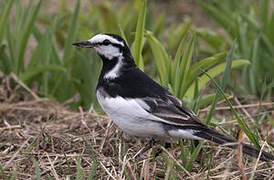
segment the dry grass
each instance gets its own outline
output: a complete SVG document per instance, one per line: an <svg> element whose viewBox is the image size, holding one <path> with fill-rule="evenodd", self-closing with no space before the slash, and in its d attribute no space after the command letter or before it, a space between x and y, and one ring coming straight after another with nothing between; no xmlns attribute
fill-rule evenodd
<svg viewBox="0 0 274 180"><path fill-rule="evenodd" d="M199 158L195 161L191 172L186 171L181 163L180 156L180 147L175 142L172 149L167 150L162 147L164 153L154 160L151 151L136 160L132 157L143 147L144 143L133 138L129 138L121 133L109 120L106 116L99 115L94 112L83 112L80 108L78 112L73 112L58 103L37 98L34 92L27 92L22 83L11 77L1 78L0 93L0 163L5 175L17 179L36 179L38 175L43 179L69 179L73 177L80 179L94 176L97 179L151 179L153 176L156 179L168 179L176 176L182 179L205 179L206 177L210 179L240 179L243 177L258 179L273 179L273 164L269 164L262 162L256 162L256 159L246 158L240 163L241 167L239 168L235 152L225 147L219 147L209 143L205 143ZM0 173L0 178L4 178L2 173Z"/></svg>

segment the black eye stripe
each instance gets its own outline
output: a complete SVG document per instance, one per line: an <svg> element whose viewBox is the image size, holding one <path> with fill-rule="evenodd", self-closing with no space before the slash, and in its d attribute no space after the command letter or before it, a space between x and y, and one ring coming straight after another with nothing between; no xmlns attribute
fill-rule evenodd
<svg viewBox="0 0 274 180"><path fill-rule="evenodd" d="M104 46L111 45L115 47L117 47L121 49L124 47L120 44L112 43L110 42L109 44L103 43L105 42L102 42L94 44L97 46L98 44L99 46L104 45Z"/></svg>

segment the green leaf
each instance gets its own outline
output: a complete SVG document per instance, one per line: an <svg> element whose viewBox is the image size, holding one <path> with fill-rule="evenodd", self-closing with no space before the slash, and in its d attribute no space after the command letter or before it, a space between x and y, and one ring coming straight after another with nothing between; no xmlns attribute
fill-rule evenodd
<svg viewBox="0 0 274 180"><path fill-rule="evenodd" d="M229 53L226 59L226 64L222 79L221 83L221 87L223 91L224 90L229 78L231 70L232 60L233 55L234 57L234 53L235 45L236 41L234 41ZM219 95L219 91L217 91L214 99L211 106L210 111L208 114L206 121L206 124L209 124L211 120L215 110L216 105L219 99L220 93Z"/></svg>
<svg viewBox="0 0 274 180"><path fill-rule="evenodd" d="M20 77L20 79L24 82L28 81L38 75L43 73L53 71L62 72L66 72L66 69L64 67L55 65L46 65L42 66L38 66L33 69L34 70L29 70L23 73Z"/></svg>
<svg viewBox="0 0 274 180"><path fill-rule="evenodd" d="M73 40L75 39L77 27L77 24L80 6L80 0L77 0L77 3L74 11L73 16L70 23L68 31L68 35L67 35L64 47L64 51L63 60L65 66L67 66L69 63L71 59L73 52L74 48L75 49L72 45Z"/></svg>
<svg viewBox="0 0 274 180"><path fill-rule="evenodd" d="M233 17L230 11L226 10L219 5L223 2L219 1L209 2L202 1L204 0L199 0L199 3L206 12L217 22L221 25L233 35L237 36L236 35L237 30L235 29L237 28L236 24L233 20Z"/></svg>
<svg viewBox="0 0 274 180"><path fill-rule="evenodd" d="M221 84L222 89L226 89L225 88L229 80L231 69L232 63L232 59L234 55L234 51L236 43L236 41L234 41L231 48L229 53L226 59L226 64L222 79Z"/></svg>
<svg viewBox="0 0 274 180"><path fill-rule="evenodd" d="M66 100L72 96L76 93L73 85L71 77L69 73L71 69L72 67L73 69L72 60L75 47L72 46L72 42L73 42L76 36L78 20L79 13L80 7L80 0L77 0L76 6L73 13L68 29L68 34L65 41L63 58L61 62L64 64L62 64L66 69L66 73L62 72L60 72L56 73L54 79L55 79L54 86L49 90L50 92L49 93L55 97L60 101L62 101ZM66 91L64 92L62 91L65 87ZM57 53L53 52L53 55L56 56L55 54Z"/></svg>
<svg viewBox="0 0 274 180"><path fill-rule="evenodd" d="M118 33L118 25L117 14L115 10L111 8L111 4L110 4L106 2L104 3L100 3L100 4L96 6L96 10L100 11L99 12L100 17L99 22L98 22L102 30L103 31L105 32Z"/></svg>
<svg viewBox="0 0 274 180"><path fill-rule="evenodd" d="M216 65L219 64L224 61L226 55L227 54L223 52L221 53L215 54L215 55L204 59L199 61L192 65L187 76L186 80L186 84L185 89L188 89L190 86L194 81L194 80L198 78L201 74L202 73L200 69L202 69L207 70Z"/></svg>
<svg viewBox="0 0 274 180"><path fill-rule="evenodd" d="M179 77L177 75L176 77L176 72L178 72L178 69L177 69L179 66L181 58L183 53L183 49L186 42L186 38L190 28L190 26L186 26L188 27L185 31L180 38L181 40L179 44L178 48L175 55L174 62L172 67L174 71L173 72L172 78L175 82L176 81L175 79Z"/></svg>
<svg viewBox="0 0 274 180"><path fill-rule="evenodd" d="M9 179L4 170L1 164L0 165L0 173L2 176L3 180L9 180Z"/></svg>
<svg viewBox="0 0 274 180"><path fill-rule="evenodd" d="M226 96L225 95L225 94L220 85L218 85L218 83L206 72L204 72L207 77L211 79L214 83L218 91L224 98L225 99L227 104L229 105L230 109L240 125L245 133L254 145L259 149L260 149L260 145L259 145L258 141L253 134L250 129L244 121L244 120L241 119L238 115L236 111L233 107L233 106Z"/></svg>
<svg viewBox="0 0 274 180"><path fill-rule="evenodd" d="M259 44L261 37L261 33L255 40L254 44L252 48L252 52L251 63L252 61L251 70L249 72L249 78L250 82L251 92L255 94L256 92L257 94L257 89L256 85L260 83L257 82L257 77L260 73L259 72L259 67L260 65L258 56L259 52Z"/></svg>
<svg viewBox="0 0 274 180"><path fill-rule="evenodd" d="M120 24L119 23L119 28L121 37L125 40L126 44L129 45L127 41L126 35L125 34Z"/></svg>
<svg viewBox="0 0 274 180"><path fill-rule="evenodd" d="M187 89L185 89L187 78L190 67L191 62L193 54L193 53L196 37L197 36L193 35L190 40L182 57L182 59L180 64L179 67L178 65L179 69L175 70L179 73L175 75L177 76L177 75L179 76L178 81L175 81L175 88L176 90L178 86L178 92L179 96L177 97L181 98L183 97Z"/></svg>
<svg viewBox="0 0 274 180"><path fill-rule="evenodd" d="M32 157L33 165L34 163L35 171L36 179L39 180L41 179L41 170L40 170L38 162L35 160L36 159Z"/></svg>
<svg viewBox="0 0 274 180"><path fill-rule="evenodd" d="M130 2L128 1L118 12L118 19L119 24L123 30L128 31L126 30L132 29L129 26L133 25L133 21L134 23L134 28L136 28L135 25L136 27L136 22L137 18L136 14L132 7L132 2Z"/></svg>
<svg viewBox="0 0 274 180"><path fill-rule="evenodd" d="M156 63L157 70L159 74L160 78L160 81L163 86L168 87L168 81L167 83L169 71L168 72L171 61L165 49L162 45L152 34L153 33L148 33L147 36L148 41L152 50L153 55Z"/></svg>
<svg viewBox="0 0 274 180"><path fill-rule="evenodd" d="M8 75L12 70L12 64L11 60L8 56L5 51L5 45L2 45L0 48L0 72L1 70L4 74Z"/></svg>
<svg viewBox="0 0 274 180"><path fill-rule="evenodd" d="M213 51L218 51L216 52L222 51L227 48L226 46L230 44L231 44L230 38L224 35L220 35L212 31L207 30L203 29L195 29L195 31L199 37L205 41L206 41L207 44L215 50Z"/></svg>
<svg viewBox="0 0 274 180"><path fill-rule="evenodd" d="M14 2L14 0L9 0L8 2L3 9L0 17L0 26L1 24L0 29L0 46L2 43L2 41L6 28L8 22L9 16L10 11Z"/></svg>
<svg viewBox="0 0 274 180"><path fill-rule="evenodd" d="M146 5L147 1L145 0L143 0L141 8L139 10L138 19L137 24L135 37L134 46L133 56L135 60L137 66L142 70L144 69L144 64L142 60L142 52L144 37L145 24L146 10Z"/></svg>
<svg viewBox="0 0 274 180"><path fill-rule="evenodd" d="M91 146L86 140L85 138L84 140L86 144L87 150L87 151L90 156L91 157L93 162L90 168L90 172L88 174L88 178L86 179L91 180L93 180L95 175L96 175L96 169L98 168L99 164L98 159L97 161L96 155L93 150Z"/></svg>
<svg viewBox="0 0 274 180"><path fill-rule="evenodd" d="M88 174L88 178L86 179L91 180L95 179L96 171L99 165L100 164L96 161L93 161L92 166L91 164L90 170Z"/></svg>
<svg viewBox="0 0 274 180"><path fill-rule="evenodd" d="M190 29L192 24L192 21L188 19L189 20L187 20L183 23L179 25L176 29L172 31L173 30L169 30L168 43L168 49L171 51L175 49L175 47L177 47L180 43L182 38L183 40L184 36L186 36Z"/></svg>
<svg viewBox="0 0 274 180"><path fill-rule="evenodd" d="M16 74L17 74L21 73L24 69L24 56L28 40L32 31L34 24L41 6L42 0L40 0L38 4L35 6L34 11L31 11L26 23L23 27L22 33L20 33L20 38L18 39L18 43L16 55L16 59L17 61L15 65L16 65ZM29 9L31 6L32 5L29 5ZM25 15L27 15L26 13Z"/></svg>
<svg viewBox="0 0 274 180"><path fill-rule="evenodd" d="M209 94L202 96L201 97L199 102L199 106L200 108L204 108L210 105L210 103L211 105L214 99L215 99L216 93L211 93L213 94ZM231 96L230 94L226 93L225 92L225 96L229 99ZM219 101L224 99L224 98L222 95L219 99Z"/></svg>
<svg viewBox="0 0 274 180"><path fill-rule="evenodd" d="M271 8L270 1L268 0L262 0L263 2L262 1L261 14L261 19L263 23L261 24L265 24L263 25L267 26L269 21L268 15L269 17L269 9Z"/></svg>
<svg viewBox="0 0 274 180"><path fill-rule="evenodd" d="M192 167L193 167L193 163L199 154L200 151L203 146L204 142L199 142L198 146L196 147L195 148L193 152L191 154L187 162L184 166L185 166L186 170L191 171Z"/></svg>
<svg viewBox="0 0 274 180"><path fill-rule="evenodd" d="M226 63L222 63L214 67L207 71L207 74L211 77L213 78L222 73L223 73L226 65ZM198 78L199 84L199 90L201 90L211 79L205 74ZM231 68L234 68L239 67L245 65L250 65L250 62L247 60L234 60L233 59ZM195 85L193 82L190 87L188 89L185 94L185 96L192 99Z"/></svg>
<svg viewBox="0 0 274 180"><path fill-rule="evenodd" d="M155 35L157 37L161 36L163 32L165 29L165 14L160 14L157 18L155 23L153 23L152 31Z"/></svg>
<svg viewBox="0 0 274 180"><path fill-rule="evenodd" d="M83 168L81 164L81 157L79 156L77 157L76 166L76 170L77 168L76 175L76 180L84 180L84 172Z"/></svg>

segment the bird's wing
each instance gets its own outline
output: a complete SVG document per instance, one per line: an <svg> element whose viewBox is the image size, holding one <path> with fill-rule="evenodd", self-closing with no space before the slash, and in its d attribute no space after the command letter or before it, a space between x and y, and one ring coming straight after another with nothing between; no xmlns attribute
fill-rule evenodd
<svg viewBox="0 0 274 180"><path fill-rule="evenodd" d="M205 126L194 113L183 104L181 100L180 100L176 97L172 95L168 94L165 99L161 98L154 98L148 97L140 99L137 102L140 106L148 112L157 117L163 120L164 123L180 126L192 125Z"/></svg>

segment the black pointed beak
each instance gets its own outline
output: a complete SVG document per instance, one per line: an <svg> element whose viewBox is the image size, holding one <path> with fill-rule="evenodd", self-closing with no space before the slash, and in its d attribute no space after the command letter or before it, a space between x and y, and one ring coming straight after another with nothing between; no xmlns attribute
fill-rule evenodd
<svg viewBox="0 0 274 180"><path fill-rule="evenodd" d="M72 43L72 45L80 47L91 48L95 47L94 46L91 42L87 41L79 41L81 42L76 42Z"/></svg>

